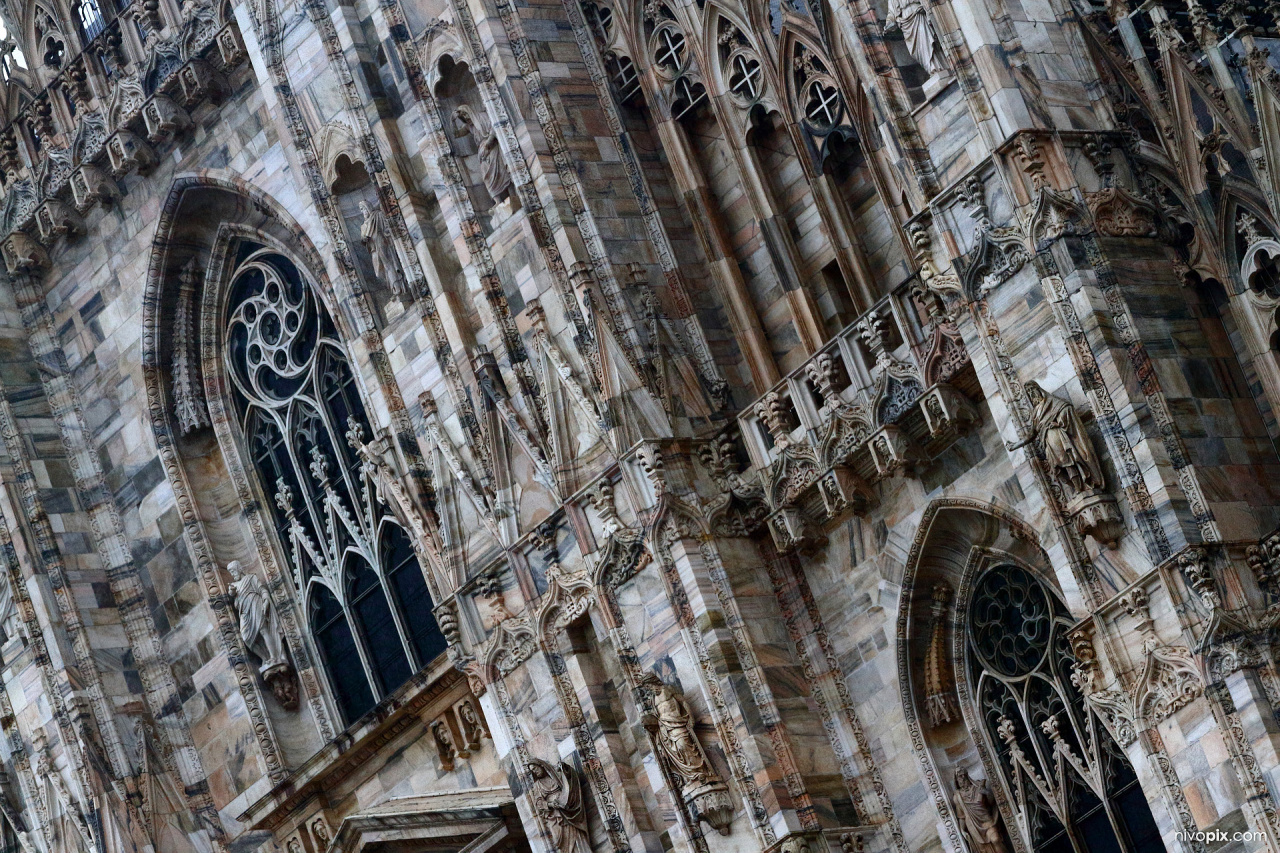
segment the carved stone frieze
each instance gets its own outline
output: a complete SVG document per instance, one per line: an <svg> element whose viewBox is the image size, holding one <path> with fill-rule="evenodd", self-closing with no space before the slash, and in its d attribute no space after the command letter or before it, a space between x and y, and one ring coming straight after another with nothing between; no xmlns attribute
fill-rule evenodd
<svg viewBox="0 0 1280 853"><path fill-rule="evenodd" d="M1095 228L1099 234L1110 237L1157 237L1159 216L1156 206L1149 201L1119 186L1110 186L1084 195L1092 216Z"/></svg>
<svg viewBox="0 0 1280 853"><path fill-rule="evenodd" d="M952 589L940 581L934 585L931 595L930 626L930 637L925 660L925 710L931 726L938 727L959 719L959 710L951 680L951 667L946 650L946 620Z"/></svg>

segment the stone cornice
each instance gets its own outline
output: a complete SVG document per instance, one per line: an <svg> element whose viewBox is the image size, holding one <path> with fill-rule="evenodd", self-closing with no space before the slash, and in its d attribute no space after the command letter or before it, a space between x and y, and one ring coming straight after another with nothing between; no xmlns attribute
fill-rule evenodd
<svg viewBox="0 0 1280 853"><path fill-rule="evenodd" d="M267 794L249 806L237 819L253 830L274 830L286 821L291 814L318 795L322 796L358 773L376 771L376 766L367 768L387 745L416 725L423 726L422 717L432 717L435 711L463 695L466 684L463 674L451 666L447 658L441 657L418 673L393 695L385 699L297 768Z"/></svg>

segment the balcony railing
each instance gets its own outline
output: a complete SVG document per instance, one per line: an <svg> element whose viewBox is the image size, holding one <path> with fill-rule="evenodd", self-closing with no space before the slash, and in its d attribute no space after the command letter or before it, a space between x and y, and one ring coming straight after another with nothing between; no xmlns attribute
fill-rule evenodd
<svg viewBox="0 0 1280 853"><path fill-rule="evenodd" d="M749 470L734 483L739 498L752 491L768 513L765 521L779 549L790 550L821 538L820 529L847 512L864 513L875 501L874 484L891 477L916 475L978 419L971 401L982 395L959 333L930 295L913 279L901 285L740 414L739 426L750 462Z"/></svg>

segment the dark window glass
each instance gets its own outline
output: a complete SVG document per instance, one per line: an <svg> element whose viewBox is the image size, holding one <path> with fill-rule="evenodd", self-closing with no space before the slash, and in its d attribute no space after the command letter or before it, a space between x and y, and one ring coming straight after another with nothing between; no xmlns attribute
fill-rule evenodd
<svg viewBox="0 0 1280 853"><path fill-rule="evenodd" d="M407 680L411 674L409 662L382 585L374 571L360 559L353 561L354 576L351 580L349 599L356 613L371 661L384 694L392 692Z"/></svg>
<svg viewBox="0 0 1280 853"><path fill-rule="evenodd" d="M421 569L407 535L398 525L388 523L383 538L384 565L388 566L392 585L401 610L405 617L407 630L410 635L410 643L416 653L419 666L426 666L446 649L446 642L432 614L433 603Z"/></svg>
<svg viewBox="0 0 1280 853"><path fill-rule="evenodd" d="M357 719L374 706L374 700L362 666L346 614L331 592L323 585L313 585L310 617L311 629L330 675L339 706L348 723Z"/></svg>

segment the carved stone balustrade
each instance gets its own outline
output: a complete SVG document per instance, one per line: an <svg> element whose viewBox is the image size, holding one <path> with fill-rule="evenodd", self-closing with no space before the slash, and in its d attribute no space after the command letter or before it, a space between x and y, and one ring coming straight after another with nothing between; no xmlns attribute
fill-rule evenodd
<svg viewBox="0 0 1280 853"><path fill-rule="evenodd" d="M742 480L759 482L769 512L766 522L777 546L784 551L807 547L821 540L820 529L848 512L863 514L875 501L873 485L888 478L916 475L978 420L972 401L978 399L980 391L958 331L941 316L931 317L914 303L905 284L840 333L810 359L741 413L738 421L752 465Z"/></svg>

